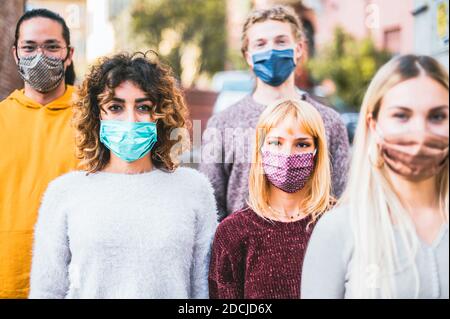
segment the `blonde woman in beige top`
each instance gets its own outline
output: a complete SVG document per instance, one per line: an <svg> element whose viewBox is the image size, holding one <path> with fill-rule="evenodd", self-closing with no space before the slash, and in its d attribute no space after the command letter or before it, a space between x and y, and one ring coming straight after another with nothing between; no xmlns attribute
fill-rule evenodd
<svg viewBox="0 0 450 319"><path fill-rule="evenodd" d="M449 79L447 71L431 57L409 55L395 58L381 69L373 80L363 102L355 142L353 159L348 187L338 208L326 214L318 223L312 235L305 259L302 275L302 298L449 298L449 237L448 233L449 195L449 174L448 151L449 127Z"/></svg>

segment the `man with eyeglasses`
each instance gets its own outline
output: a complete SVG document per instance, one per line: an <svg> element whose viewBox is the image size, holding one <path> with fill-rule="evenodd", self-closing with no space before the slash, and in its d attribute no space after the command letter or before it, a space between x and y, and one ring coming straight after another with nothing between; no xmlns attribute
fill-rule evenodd
<svg viewBox="0 0 450 319"><path fill-rule="evenodd" d="M64 20L57 14L45 9L37 9L26 12L19 20L16 27L14 47L12 49L20 76L24 81L24 89L15 91L0 103L0 146L2 153L0 162L0 298L27 298L29 290L29 275L31 264L33 232L41 199L49 183L55 178L76 168L78 162L75 155L75 136L70 124L72 115L71 103L74 90L72 86L75 75L73 71L72 57L74 50L70 45L70 32Z"/></svg>

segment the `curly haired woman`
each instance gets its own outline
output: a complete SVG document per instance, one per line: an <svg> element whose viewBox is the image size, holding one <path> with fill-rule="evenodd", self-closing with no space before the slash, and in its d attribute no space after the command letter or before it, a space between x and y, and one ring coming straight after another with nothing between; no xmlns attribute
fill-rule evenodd
<svg viewBox="0 0 450 319"><path fill-rule="evenodd" d="M178 157L188 143L181 132L187 128L187 110L182 95L170 70L156 59L140 54L121 54L102 60L91 69L80 90L75 105L74 123L77 133L77 148L84 170L70 173L55 180L50 184L44 197L35 231L30 298L208 298L208 272L210 248L216 227L216 207L212 188L206 177L191 169L178 167Z"/></svg>

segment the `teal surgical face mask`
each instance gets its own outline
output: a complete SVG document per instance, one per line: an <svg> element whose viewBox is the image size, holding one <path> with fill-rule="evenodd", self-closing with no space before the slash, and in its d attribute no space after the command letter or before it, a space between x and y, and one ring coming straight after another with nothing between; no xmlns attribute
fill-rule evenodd
<svg viewBox="0 0 450 319"><path fill-rule="evenodd" d="M110 151L123 160L129 162L133 162L143 157L149 153L157 142L157 130L156 123L148 122L133 122L110 120L102 120L100 127L100 140Z"/></svg>

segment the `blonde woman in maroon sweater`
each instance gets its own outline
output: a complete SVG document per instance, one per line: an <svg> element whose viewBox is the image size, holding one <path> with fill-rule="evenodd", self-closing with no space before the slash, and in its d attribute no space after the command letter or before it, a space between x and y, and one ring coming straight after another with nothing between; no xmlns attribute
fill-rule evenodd
<svg viewBox="0 0 450 319"><path fill-rule="evenodd" d="M249 194L248 207L229 216L218 227L213 245L209 279L210 297L222 299L288 299L300 297L300 275L298 271L302 265L305 251L312 230L317 220L332 205L330 163L327 148L324 124L318 111L306 101L294 100L282 100L267 108L261 115L257 128L255 146L249 180Z"/></svg>

